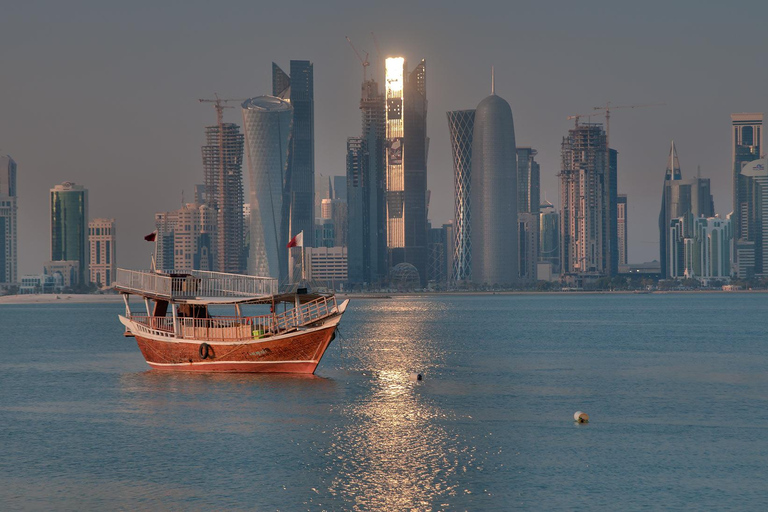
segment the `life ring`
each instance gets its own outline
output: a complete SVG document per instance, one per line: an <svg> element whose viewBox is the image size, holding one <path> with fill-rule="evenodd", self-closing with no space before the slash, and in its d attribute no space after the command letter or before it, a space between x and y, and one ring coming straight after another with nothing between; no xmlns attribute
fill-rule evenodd
<svg viewBox="0 0 768 512"><path fill-rule="evenodd" d="M202 343L199 347L199 354L202 359L207 359L211 354L212 356L212 351L210 345L206 343Z"/></svg>

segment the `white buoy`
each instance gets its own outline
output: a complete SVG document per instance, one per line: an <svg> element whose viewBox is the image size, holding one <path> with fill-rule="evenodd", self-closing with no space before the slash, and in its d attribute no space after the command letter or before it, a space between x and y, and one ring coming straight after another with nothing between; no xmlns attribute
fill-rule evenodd
<svg viewBox="0 0 768 512"><path fill-rule="evenodd" d="M589 421L589 415L583 412L579 411L578 411L574 413L574 420L578 423L588 423Z"/></svg>
<svg viewBox="0 0 768 512"><path fill-rule="evenodd" d="M421 381L422 379L422 375L419 373L414 373L410 374L410 380L413 381Z"/></svg>

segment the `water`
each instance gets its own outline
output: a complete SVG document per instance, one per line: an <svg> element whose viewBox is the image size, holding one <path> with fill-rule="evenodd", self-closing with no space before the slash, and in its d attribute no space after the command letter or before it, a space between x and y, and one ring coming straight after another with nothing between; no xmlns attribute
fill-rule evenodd
<svg viewBox="0 0 768 512"><path fill-rule="evenodd" d="M77 510L382 510L637 509L642 508L761 509L768 500L768 345L766 341L768 294L582 295L538 295L437 297L353 301L342 322L341 332L312 377L168 374L149 371L132 339L123 338L117 318L121 304L0 306L0 501L2 509ZM577 409L591 414L590 425L574 425L572 415ZM424 374L422 383L408 380L412 371Z"/></svg>

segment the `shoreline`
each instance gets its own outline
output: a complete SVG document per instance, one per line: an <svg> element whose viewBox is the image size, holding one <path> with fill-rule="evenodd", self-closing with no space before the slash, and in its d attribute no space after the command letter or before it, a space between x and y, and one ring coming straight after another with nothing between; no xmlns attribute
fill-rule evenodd
<svg viewBox="0 0 768 512"><path fill-rule="evenodd" d="M648 291L617 290L613 291L467 291L415 292L347 293L341 292L336 294L339 299L380 300L407 297L479 296L508 295L584 295L607 294L644 295L689 294L711 293L718 294L768 293L768 290L739 290L735 291L715 290L666 290ZM107 303L122 303L123 299L120 294L28 294L0 296L0 305L53 304L84 304Z"/></svg>

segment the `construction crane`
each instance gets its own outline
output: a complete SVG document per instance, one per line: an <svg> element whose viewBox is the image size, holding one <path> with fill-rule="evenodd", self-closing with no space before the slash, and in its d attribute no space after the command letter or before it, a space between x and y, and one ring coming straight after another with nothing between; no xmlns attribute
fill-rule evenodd
<svg viewBox="0 0 768 512"><path fill-rule="evenodd" d="M666 103L641 104L631 105L625 105L613 106L609 100L605 106L593 107L593 111L604 111L606 120L606 144L607 146L610 139L610 114L611 110L620 109L629 109L642 108L656 106L662 106Z"/></svg>
<svg viewBox="0 0 768 512"><path fill-rule="evenodd" d="M362 57L360 53L355 47L351 40L348 36L345 36L346 39L363 66L363 70L364 82L368 81L367 80L367 68L371 65L368 59L369 55L368 52L365 52L365 58Z"/></svg>
<svg viewBox="0 0 768 512"><path fill-rule="evenodd" d="M591 121L591 117L592 117L598 114L595 113L590 113L586 114L581 114L571 115L567 117L567 120L575 120L575 126L578 127L579 125L579 120L584 117L586 117Z"/></svg>

